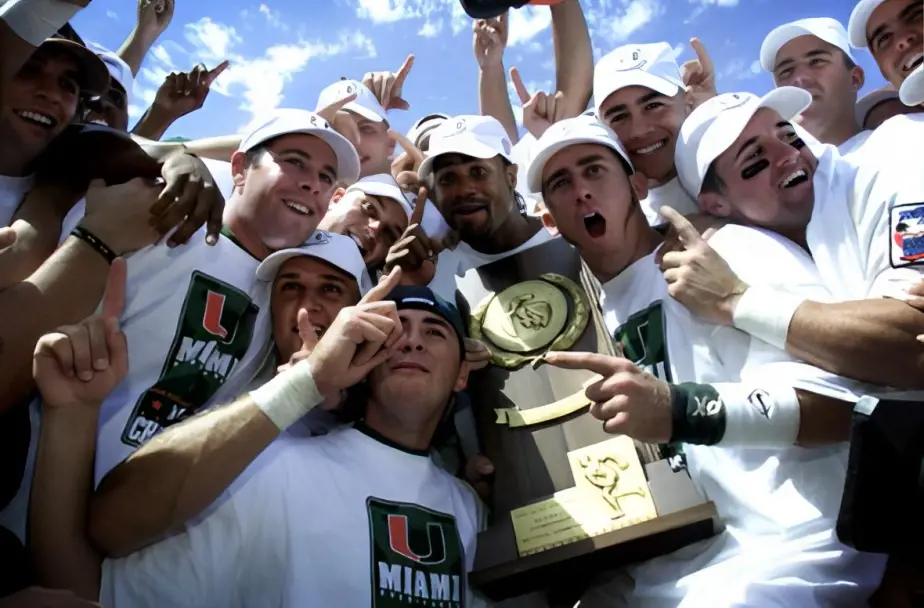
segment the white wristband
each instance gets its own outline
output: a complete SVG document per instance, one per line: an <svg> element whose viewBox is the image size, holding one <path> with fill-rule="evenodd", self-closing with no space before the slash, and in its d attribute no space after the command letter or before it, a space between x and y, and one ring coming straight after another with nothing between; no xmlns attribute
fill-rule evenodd
<svg viewBox="0 0 924 608"><path fill-rule="evenodd" d="M777 290L768 286L750 286L739 299L733 315L733 323L734 327L784 351L785 349L789 326L797 308L804 302L805 298Z"/></svg>
<svg viewBox="0 0 924 608"><path fill-rule="evenodd" d="M794 388L787 386L744 383L716 383L711 385L716 389L725 405L726 418L724 435L717 446L774 447L792 447L797 440L800 423L800 408L797 394Z"/></svg>
<svg viewBox="0 0 924 608"><path fill-rule="evenodd" d="M282 431L286 429L325 400L317 388L308 360L302 360L287 370L279 374L262 386L250 392L250 397L271 421Z"/></svg>
<svg viewBox="0 0 924 608"><path fill-rule="evenodd" d="M52 36L74 16L81 9L78 5L60 0L9 0L0 7L0 18L21 38L33 46L38 47L48 38Z"/></svg>

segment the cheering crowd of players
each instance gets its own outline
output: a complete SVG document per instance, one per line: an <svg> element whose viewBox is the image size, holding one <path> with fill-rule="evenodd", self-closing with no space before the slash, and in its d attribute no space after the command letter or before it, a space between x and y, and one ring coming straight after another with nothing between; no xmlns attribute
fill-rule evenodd
<svg viewBox="0 0 924 608"><path fill-rule="evenodd" d="M907 606L924 573L896 557L844 545L835 530L847 473L854 405L866 397L919 408L924 394L924 169L924 7L921 0L859 0L846 26L826 16L786 23L767 33L758 58L777 86L765 96L716 90L714 70L702 42L693 40L698 59L679 66L668 43L628 44L609 50L594 66L590 37L579 0L551 2L557 76L555 92L530 92L512 69L527 134L521 138L507 94L507 15L472 21L481 114L422 116L405 136L389 129L389 113L410 108L401 92L414 58L398 69L330 83L316 101L260 116L247 133L181 143L158 141L174 121L203 107L210 86L228 64L168 76L152 104L129 133L128 98L145 54L171 22L174 0L139 3L137 27L118 52L86 47L65 23L85 4L75 0L9 0L0 6L0 488L0 606L475 606L489 603L466 579L489 514L492 462L480 454L464 396L470 374L489 363L490 351L466 335L467 322L456 307L456 280L469 272L560 237L575 249L597 280L602 318L614 342L645 347L620 358L581 352L549 353L546 363L600 374L586 394L606 431L653 443L683 443L688 473L700 495L715 504L723 528L716 536L654 560L607 572L571 594L578 606ZM869 51L889 85L857 100L865 78L854 57ZM562 606L543 591L499 602L500 606Z"/></svg>

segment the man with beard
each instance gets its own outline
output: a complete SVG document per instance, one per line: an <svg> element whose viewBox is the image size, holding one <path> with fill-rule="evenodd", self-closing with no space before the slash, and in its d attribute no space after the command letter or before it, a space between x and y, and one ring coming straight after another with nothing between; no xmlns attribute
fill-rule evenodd
<svg viewBox="0 0 924 608"><path fill-rule="evenodd" d="M604 377L587 389L592 414L602 420L606 431L650 442L683 442L693 483L716 505L727 530L713 538L628 569L631 581L608 577L583 597L580 606L644 605L713 606L778 605L821 606L859 603L877 588L885 559L848 550L833 539L833 527L842 490L845 452L838 444L847 439L851 406L835 398L856 399L838 378L796 362L778 350L739 331L695 319L670 296L656 259L664 237L648 225L639 202L645 195L646 177L634 172L630 158L610 129L590 117L579 117L553 125L540 140L536 159L529 171L530 188L541 193L548 209L545 220L571 242L603 285L602 305L605 324L613 340L625 348L626 359L587 353L550 353L545 361L558 367L587 369ZM812 277L795 261L787 261L787 245L761 231L727 225L710 237L740 273L753 278L774 277L804 284ZM745 243L751 253L745 260L730 250Z"/></svg>
<svg viewBox="0 0 924 608"><path fill-rule="evenodd" d="M822 369L879 385L907 389L924 389L924 346L915 339L924 327L924 314L895 299L881 296L899 296L920 277L916 235L924 194L918 158L899 154L887 159L889 167L855 166L840 159L832 146L825 147L817 158L803 143L779 108L778 100L793 96L791 87L782 87L761 98L744 93L722 95L696 109L684 125L676 159L685 188L697 193L704 212L775 232L799 246L793 254L815 273L830 295L817 301L790 292L786 282L775 285L749 285L735 276L704 240L683 243L687 251L664 254L663 267L673 295L698 315L722 325L731 325Z"/></svg>
<svg viewBox="0 0 924 608"><path fill-rule="evenodd" d="M112 371L90 385L78 387L56 368L58 346L68 346L62 335L50 335L40 344L38 379L47 400L49 424L41 439L45 445L70 427L71 449L66 458L43 449L35 484L55 499L57 517L36 517L32 525L48 528L64 524L69 533L45 536L42 556L78 565L57 580L85 597L99 597L109 605L149 605L302 604L313 600L328 605L387 605L408 605L437 600L471 608L477 602L466 580L484 513L472 491L440 469L428 457L428 447L454 393L466 385L468 370L463 358L463 327L457 311L424 288L393 288L399 271L370 292L357 306L343 309L309 357L221 411L227 425L214 424L209 428L210 442L225 442L228 428L247 423L264 435L275 435L323 401L323 394L343 390L369 376L362 423L325 437L276 443L228 500L209 511L179 534L119 560L100 561L85 538L84 521L71 515L84 508L89 487L69 480L85 479L93 454L93 435L100 399L116 382L126 363L117 328L107 331ZM429 560L409 540L422 534L431 539ZM443 542L430 535L436 529Z"/></svg>
<svg viewBox="0 0 924 608"><path fill-rule="evenodd" d="M760 52L760 63L763 69L771 73L776 86L793 86L805 89L812 94L812 102L798 120L799 124L820 142L836 146L841 155L846 156L858 151L869 135L857 122L854 110L857 102L857 94L864 84L864 72L856 63L850 51L846 32L840 23L830 18L809 18L785 24L771 31L764 40Z"/></svg>
<svg viewBox="0 0 924 608"><path fill-rule="evenodd" d="M516 191L517 166L511 160L512 145L506 132L497 120L490 117L461 115L444 122L431 131L429 153L417 172L419 180L430 183L431 199L449 226L458 233L460 241L456 249L441 251L436 258L435 244L415 226L411 226L392 250L397 264L413 272L413 280L429 286L442 297L454 300L457 276L463 276L467 271L513 255L552 239L537 218L525 215L520 198Z"/></svg>

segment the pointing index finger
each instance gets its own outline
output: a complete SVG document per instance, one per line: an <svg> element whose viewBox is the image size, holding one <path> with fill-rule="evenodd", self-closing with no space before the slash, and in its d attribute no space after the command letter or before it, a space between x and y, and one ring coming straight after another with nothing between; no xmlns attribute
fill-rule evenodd
<svg viewBox="0 0 924 608"><path fill-rule="evenodd" d="M397 266L388 274L383 276L377 285L372 288L360 301L360 303L378 302L383 300L393 289L399 285L401 277L401 268Z"/></svg>
<svg viewBox="0 0 924 608"><path fill-rule="evenodd" d="M521 104L525 104L530 101L531 95L523 83L519 72L516 67L511 67L510 72L510 76L521 102Z"/></svg>
<svg viewBox="0 0 924 608"><path fill-rule="evenodd" d="M690 40L690 43L696 53L702 67L703 73L705 75L711 75L714 70L712 61L705 47L699 38L695 37Z"/></svg>
<svg viewBox="0 0 924 608"><path fill-rule="evenodd" d="M319 115L332 124L335 115L344 108L344 106L354 101L357 97L357 93L353 93L337 101L318 111L317 114Z"/></svg>
<svg viewBox="0 0 924 608"><path fill-rule="evenodd" d="M109 270L105 290L102 301L101 317L105 318L120 319L124 308L127 272L126 263L124 258L119 257L114 259Z"/></svg>
<svg viewBox="0 0 924 608"><path fill-rule="evenodd" d="M686 246L702 241L702 237L690 221L675 210L669 206L662 206L660 210L660 215L669 222L676 231L678 235L680 242Z"/></svg>
<svg viewBox="0 0 924 608"><path fill-rule="evenodd" d="M428 191L427 187L425 185L420 188L414 204L413 210L409 220L409 225L420 225L423 219Z"/></svg>
<svg viewBox="0 0 924 608"><path fill-rule="evenodd" d="M545 362L554 366L566 369L583 369L608 377L619 371L621 371L628 360L596 353L584 352L553 352L546 353Z"/></svg>
<svg viewBox="0 0 924 608"><path fill-rule="evenodd" d="M210 85L229 67L230 63L228 60L224 60L217 66L213 69L207 72L205 80L205 85Z"/></svg>
<svg viewBox="0 0 924 608"><path fill-rule="evenodd" d="M413 65L415 57L411 53L399 69L396 75L394 86L395 89L400 90Z"/></svg>
<svg viewBox="0 0 924 608"><path fill-rule="evenodd" d="M420 149L415 146L409 139L399 132L390 129L387 133L390 138L398 143L407 154L413 159L415 168L422 164L424 159L424 156Z"/></svg>

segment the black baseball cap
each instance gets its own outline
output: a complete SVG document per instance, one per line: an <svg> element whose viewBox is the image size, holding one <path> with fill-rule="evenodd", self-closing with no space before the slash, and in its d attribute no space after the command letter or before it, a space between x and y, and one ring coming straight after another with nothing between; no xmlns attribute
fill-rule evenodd
<svg viewBox="0 0 924 608"><path fill-rule="evenodd" d="M511 9L520 8L530 3L528 0L460 0L462 7L469 16L474 19L487 19L496 17Z"/></svg>
<svg viewBox="0 0 924 608"><path fill-rule="evenodd" d="M464 343L465 331L461 315L456 307L434 293L430 288L422 286L398 286L390 292L385 299L389 301L394 301L398 310L405 309L415 309L430 312L446 320L455 330L459 344L461 361L465 359L465 348Z"/></svg>

